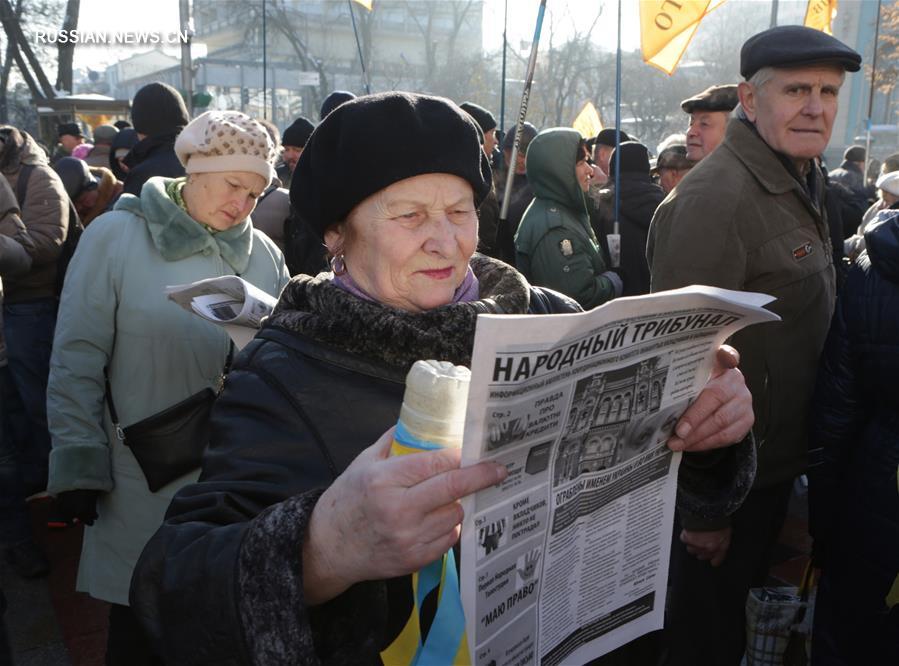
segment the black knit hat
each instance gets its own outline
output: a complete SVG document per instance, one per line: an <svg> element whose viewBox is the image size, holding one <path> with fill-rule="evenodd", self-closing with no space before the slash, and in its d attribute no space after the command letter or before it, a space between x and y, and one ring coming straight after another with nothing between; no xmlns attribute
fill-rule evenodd
<svg viewBox="0 0 899 666"><path fill-rule="evenodd" d="M154 82L144 86L136 93L132 102L131 116L134 128L138 133L151 137L179 132L190 120L186 106L179 92L174 88L164 83Z"/></svg>
<svg viewBox="0 0 899 666"><path fill-rule="evenodd" d="M853 145L846 149L843 154L843 159L847 161L856 162L864 162L866 158L866 154L865 147L860 145Z"/></svg>
<svg viewBox="0 0 899 666"><path fill-rule="evenodd" d="M81 129L77 123L71 122L73 123L64 123L58 125L58 136L70 135L76 137L83 137L84 135Z"/></svg>
<svg viewBox="0 0 899 666"><path fill-rule="evenodd" d="M469 116L448 99L411 93L389 92L355 98L336 109L319 124L306 144L291 180L290 200L298 216L309 224L319 238L323 238L325 230L346 218L355 206L371 195L399 181L422 174L445 173L460 176L472 185L476 206L489 194L492 179L489 162L480 145L478 127ZM357 176L343 178L347 165L352 165Z"/></svg>
<svg viewBox="0 0 899 666"><path fill-rule="evenodd" d="M485 108L472 102L467 101L460 104L459 107L470 115L480 127L483 132L485 133L496 128L497 124L496 120L492 113Z"/></svg>
<svg viewBox="0 0 899 666"><path fill-rule="evenodd" d="M287 128L284 131L281 138L281 145L303 148L306 144L315 127L311 121L304 117L300 116Z"/></svg>
<svg viewBox="0 0 899 666"><path fill-rule="evenodd" d="M324 119L328 115L337 107L345 102L355 99L356 96L351 92L338 90L330 93L321 104L320 111L320 119Z"/></svg>
<svg viewBox="0 0 899 666"><path fill-rule="evenodd" d="M612 152L610 160L610 175L615 175L616 153L620 149L620 169L621 173L633 173L650 174L650 166L647 148L643 144L633 141L627 141L620 144L619 148Z"/></svg>

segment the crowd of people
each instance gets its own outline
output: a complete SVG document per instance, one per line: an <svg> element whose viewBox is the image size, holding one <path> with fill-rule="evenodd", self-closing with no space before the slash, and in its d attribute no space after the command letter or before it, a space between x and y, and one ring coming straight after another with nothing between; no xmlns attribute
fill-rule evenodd
<svg viewBox="0 0 899 666"><path fill-rule="evenodd" d="M682 101L686 130L653 149L614 127L587 139L571 128L522 126L514 162L514 131L499 137L495 116L481 105L414 93L330 94L316 124L301 116L284 129L233 110L207 111L192 119L176 89L149 83L133 99L130 120L86 130L73 121L60 126L53 156L20 128L0 126L0 255L5 353L0 362L0 544L11 567L22 577L43 577L50 566L29 521L27 501L49 495L51 527L85 526L76 588L110 604L107 664L392 664L413 605L411 574L458 544L462 497L503 480L507 469L492 462L460 468L458 450L387 457L409 367L421 358L469 366L477 315L578 313L618 298L698 284L770 294L780 321L740 332L720 351L707 385L678 423L668 446L683 452L665 629L660 639L637 641L600 660L602 664L739 665L746 647L745 604L749 589L763 584L796 477L808 474L814 564L823 571L815 609L812 664L899 664L899 609L889 603L899 582L899 393L892 388L899 362L899 155L890 156L870 179L864 147L849 146L839 167L828 172L821 158L829 143L843 79L861 68L861 56L828 34L785 25L753 36L741 47L741 83L713 86ZM252 343L238 353L225 332L167 301L165 286L235 274L279 300Z"/></svg>

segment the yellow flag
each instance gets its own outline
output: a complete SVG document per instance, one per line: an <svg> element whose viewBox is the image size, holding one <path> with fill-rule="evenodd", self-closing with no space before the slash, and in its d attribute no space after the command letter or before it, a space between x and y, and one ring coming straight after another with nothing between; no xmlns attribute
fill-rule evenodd
<svg viewBox="0 0 899 666"><path fill-rule="evenodd" d="M832 35L832 21L837 12L837 0L809 0L804 21L804 26L819 30Z"/></svg>
<svg viewBox="0 0 899 666"><path fill-rule="evenodd" d="M369 11L372 11L373 0L352 0Z"/></svg>
<svg viewBox="0 0 899 666"><path fill-rule="evenodd" d="M586 140L596 136L603 128L601 120L598 111L591 102L587 102L572 123L572 127L578 131Z"/></svg>
<svg viewBox="0 0 899 666"><path fill-rule="evenodd" d="M725 1L723 0L640 0L641 42L644 62L654 66L669 74L673 73L704 16Z"/></svg>

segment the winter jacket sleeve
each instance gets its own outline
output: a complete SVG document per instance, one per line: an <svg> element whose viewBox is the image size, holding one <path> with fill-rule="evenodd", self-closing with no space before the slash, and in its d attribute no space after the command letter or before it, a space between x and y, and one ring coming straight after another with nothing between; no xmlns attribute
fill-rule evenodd
<svg viewBox="0 0 899 666"><path fill-rule="evenodd" d="M678 195L676 191L658 207L652 220L647 247L647 260L651 274L651 291L655 292L697 284L740 290L744 285L747 252L737 228L733 200L716 197L705 198L695 195Z"/></svg>
<svg viewBox="0 0 899 666"><path fill-rule="evenodd" d="M563 293L577 301L586 311L610 300L620 293L611 277L604 274L596 275L590 257L577 239L572 239L572 234L561 227L551 227L535 245L528 256L524 256L519 252L517 261L531 284L548 287ZM572 255L565 256L560 249L560 244L567 240L572 246Z"/></svg>
<svg viewBox="0 0 899 666"><path fill-rule="evenodd" d="M68 199L61 181L54 171L46 165L36 165L29 177L22 216L23 221L34 244L31 255L35 265L52 263L58 259L68 230L69 214Z"/></svg>
<svg viewBox="0 0 899 666"><path fill-rule="evenodd" d="M113 486L107 435L103 427L105 386L103 369L108 365L115 339L115 320L122 266L117 259L123 256L122 241L128 235L121 232L124 221L118 218L128 213L112 213L95 221L84 233L68 269L64 288L61 297L51 358L47 401L49 426L53 447L50 456L50 477L48 491L53 494L75 489L111 490Z"/></svg>
<svg viewBox="0 0 899 666"><path fill-rule="evenodd" d="M168 664L350 664L363 662L362 654L377 654L375 623L387 616L385 582L360 583L327 604L307 608L303 599L302 544L308 520L321 492L337 474L320 438L291 393L260 363L253 363L252 357L268 343L258 338L241 353L212 412L210 444L205 454L200 481L181 490L170 505L165 522L145 548L132 577L130 603Z"/></svg>
<svg viewBox="0 0 899 666"><path fill-rule="evenodd" d="M835 507L841 478L847 467L852 443L863 427L866 412L859 382L859 372L852 349L853 343L850 329L852 325L864 326L864 308L859 306L857 297L864 293L864 272L857 264L851 270L841 297L837 304L826 344L820 362L811 409L810 428L810 465L808 473L810 485L810 532L816 541L816 550L828 540L828 526L836 514Z"/></svg>
<svg viewBox="0 0 899 666"><path fill-rule="evenodd" d="M34 248L34 244L21 219L19 206L11 187L5 178L0 178L0 276L7 275L17 275L27 273L30 269L32 264L31 253Z"/></svg>

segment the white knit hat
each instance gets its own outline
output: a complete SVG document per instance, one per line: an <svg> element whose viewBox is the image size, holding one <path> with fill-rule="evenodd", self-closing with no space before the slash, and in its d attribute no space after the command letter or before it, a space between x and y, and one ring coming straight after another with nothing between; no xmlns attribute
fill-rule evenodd
<svg viewBox="0 0 899 666"><path fill-rule="evenodd" d="M880 175L876 182L876 187L889 193L895 196L899 196L899 170Z"/></svg>
<svg viewBox="0 0 899 666"><path fill-rule="evenodd" d="M267 188L275 175L273 164L275 156L274 146L263 126L247 115L236 111L207 111L193 120L180 132L175 143L176 155L188 174L197 173L238 171L257 173L266 179Z"/></svg>

